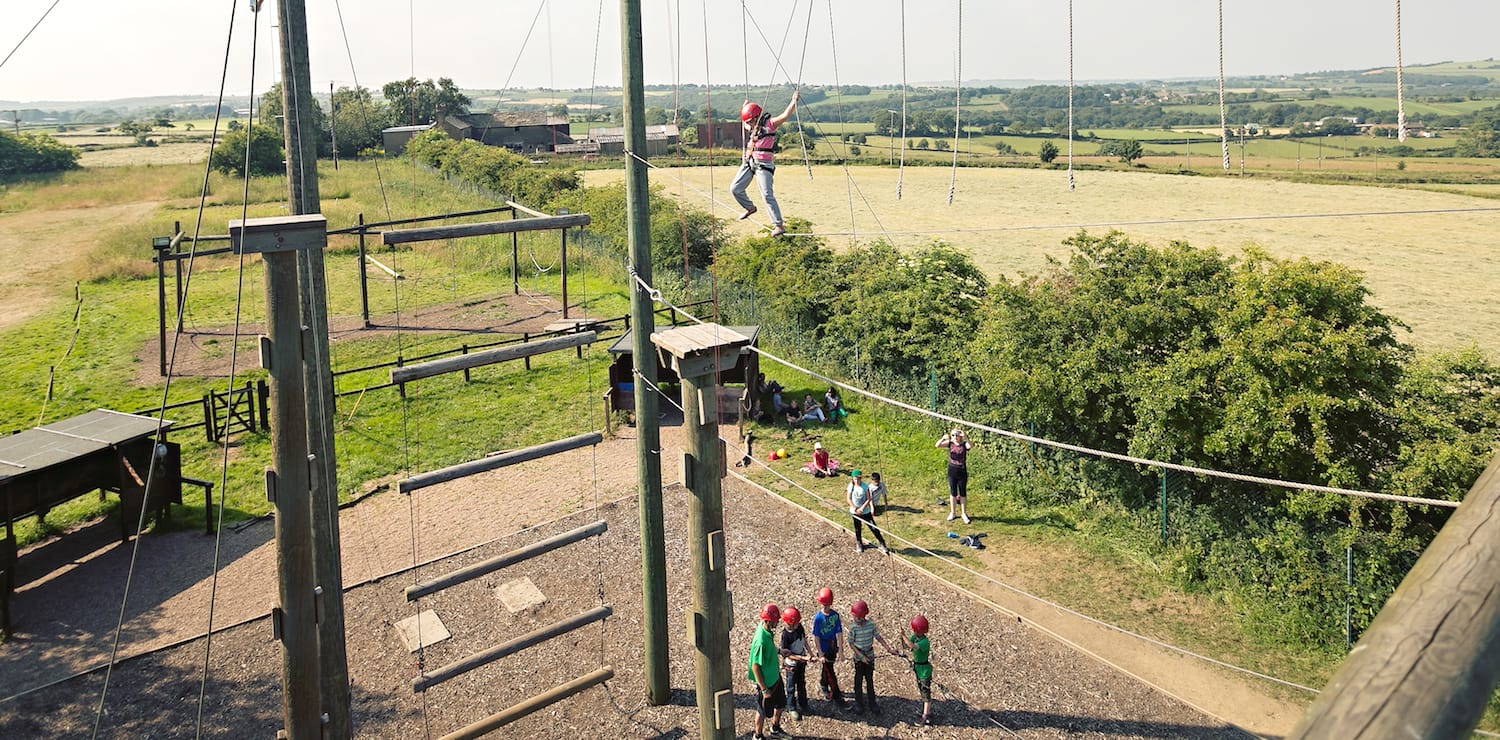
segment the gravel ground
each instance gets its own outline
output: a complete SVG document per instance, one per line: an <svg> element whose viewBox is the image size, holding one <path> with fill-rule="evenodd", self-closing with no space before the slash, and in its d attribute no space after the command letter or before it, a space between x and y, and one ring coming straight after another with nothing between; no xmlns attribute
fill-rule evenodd
<svg viewBox="0 0 1500 740"><path fill-rule="evenodd" d="M641 658L639 546L633 498L537 525L449 559L353 588L346 596L347 631L357 730L360 736L402 738L443 734L607 663L615 668L614 680L506 727L501 737L681 737L697 734L691 651L685 639L685 609L690 600L685 492L673 486L666 493L673 701L664 707L645 707ZM939 702L935 727L915 725L921 708L906 664L894 658L880 661L875 677L885 714L873 720L836 712L815 699L816 717L786 722L787 730L802 737L1027 737L1192 738L1240 737L1244 734L1030 630L1025 626L876 551L855 555L847 533L730 478L724 492L735 621L731 636L739 735L747 738L753 723L753 690L742 677L757 610L766 601L797 605L810 614L811 596L823 584L834 588L840 608L862 597L889 638L917 610L932 618L936 679L959 698ZM100 737L181 737L194 735L204 647L201 639L121 663L112 673ZM270 736L280 725L279 650L263 617L214 636L203 733L215 737ZM90 733L104 675L95 672L12 700L0 716L0 737L70 737ZM421 696L409 688L422 660L430 668L597 605L602 574L603 601L615 608L615 616L434 687ZM409 604L401 592L410 583L597 519L609 521L609 533ZM407 653L392 625L419 609L435 609L453 636L418 656ZM493 596L494 586L524 575L546 595L547 603L513 615ZM450 522L462 525L465 512L454 510ZM846 684L852 669L840 666Z"/></svg>

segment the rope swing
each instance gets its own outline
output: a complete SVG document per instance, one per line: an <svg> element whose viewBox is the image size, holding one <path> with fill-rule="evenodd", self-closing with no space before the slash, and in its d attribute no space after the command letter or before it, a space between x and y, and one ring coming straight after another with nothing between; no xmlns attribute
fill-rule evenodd
<svg viewBox="0 0 1500 740"><path fill-rule="evenodd" d="M1227 116L1225 100L1224 47L1223 0L1218 1L1218 78L1219 110L1221 118L1221 144L1223 168L1227 173L1231 168L1231 159L1227 129Z"/></svg>
<svg viewBox="0 0 1500 740"><path fill-rule="evenodd" d="M1073 0L1068 1L1068 55L1069 65L1068 106L1068 191L1073 192L1076 187L1073 168L1074 160L1074 91L1075 87L1074 68L1074 23Z"/></svg>
<svg viewBox="0 0 1500 740"><path fill-rule="evenodd" d="M957 46L955 100L955 123L952 170L947 201L948 206L953 206L956 189L956 179L958 168L958 157L961 132L962 68L963 0L959 0L957 6Z"/></svg>
<svg viewBox="0 0 1500 740"><path fill-rule="evenodd" d="M1398 109L1398 141L1404 143L1408 138L1407 122L1404 105L1403 63L1402 58L1402 16L1400 0L1396 0L1395 4L1396 54L1397 58L1396 69L1396 86Z"/></svg>

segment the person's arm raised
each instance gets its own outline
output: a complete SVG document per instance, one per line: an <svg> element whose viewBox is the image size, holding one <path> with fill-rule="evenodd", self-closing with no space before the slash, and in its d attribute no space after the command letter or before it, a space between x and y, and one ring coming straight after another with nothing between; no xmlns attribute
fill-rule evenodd
<svg viewBox="0 0 1500 740"><path fill-rule="evenodd" d="M800 91L794 91L791 100L789 104L782 114L771 119L769 123L772 128L778 128L791 118L795 110L800 99Z"/></svg>

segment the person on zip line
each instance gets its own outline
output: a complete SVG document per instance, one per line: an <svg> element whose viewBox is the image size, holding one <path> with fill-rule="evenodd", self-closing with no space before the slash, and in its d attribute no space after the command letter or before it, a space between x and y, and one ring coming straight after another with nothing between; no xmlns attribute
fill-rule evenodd
<svg viewBox="0 0 1500 740"><path fill-rule="evenodd" d="M800 99L800 91L794 91L790 103L781 115L773 117L759 105L747 100L742 107L741 120L745 130L745 143L742 164L731 185L731 194L745 210L739 218L744 221L758 210L746 193L750 180L755 179L770 212L772 227L771 236L782 236L785 232L783 218L773 190L773 181L775 169L774 154L778 130L793 114Z"/></svg>

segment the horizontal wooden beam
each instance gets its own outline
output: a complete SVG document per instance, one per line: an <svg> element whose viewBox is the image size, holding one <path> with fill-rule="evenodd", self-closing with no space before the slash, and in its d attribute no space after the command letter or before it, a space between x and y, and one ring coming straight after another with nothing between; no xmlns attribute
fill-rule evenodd
<svg viewBox="0 0 1500 740"><path fill-rule="evenodd" d="M507 206L517 211L533 217L550 217L550 214L533 209L514 201L509 200L505 201Z"/></svg>
<svg viewBox="0 0 1500 740"><path fill-rule="evenodd" d="M435 685L543 642L604 619L612 615L612 608L602 605L556 623L540 628L426 673L413 680L413 692L422 692Z"/></svg>
<svg viewBox="0 0 1500 740"><path fill-rule="evenodd" d="M579 435L565 439L508 452L409 477L399 483L400 493L406 493L468 476L501 468L596 444L602 442L602 435L596 432Z"/></svg>
<svg viewBox="0 0 1500 740"><path fill-rule="evenodd" d="M601 520L539 541L529 545L437 577L422 581L406 588L405 592L409 602L424 596L473 579L602 533L607 532L607 523Z"/></svg>
<svg viewBox="0 0 1500 740"><path fill-rule="evenodd" d="M381 232L383 244L391 245L445 239L521 232L551 230L590 225L591 221L589 214L569 214L569 215L429 227Z"/></svg>
<svg viewBox="0 0 1500 740"><path fill-rule="evenodd" d="M1291 734L1289 738L1467 738L1478 724L1500 678L1500 498L1500 458L1494 457L1462 502L1417 561Z"/></svg>
<svg viewBox="0 0 1500 740"><path fill-rule="evenodd" d="M564 700L613 678L615 674L609 665L568 682L513 706L482 720L443 736L439 740L472 740L558 702Z"/></svg>
<svg viewBox="0 0 1500 740"><path fill-rule="evenodd" d="M536 341L511 345L464 355L454 356L391 369L391 383L402 383L422 378L434 376L585 345L597 341L597 332L589 331Z"/></svg>

